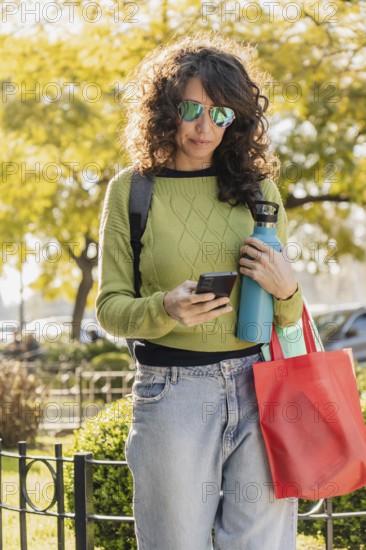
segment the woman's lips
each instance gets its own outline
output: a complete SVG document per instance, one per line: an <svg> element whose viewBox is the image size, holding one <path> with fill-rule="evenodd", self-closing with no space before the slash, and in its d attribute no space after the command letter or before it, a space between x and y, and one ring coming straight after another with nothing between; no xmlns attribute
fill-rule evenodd
<svg viewBox="0 0 366 550"><path fill-rule="evenodd" d="M207 145L211 142L210 141L202 140L197 140L191 139L192 142L197 145Z"/></svg>

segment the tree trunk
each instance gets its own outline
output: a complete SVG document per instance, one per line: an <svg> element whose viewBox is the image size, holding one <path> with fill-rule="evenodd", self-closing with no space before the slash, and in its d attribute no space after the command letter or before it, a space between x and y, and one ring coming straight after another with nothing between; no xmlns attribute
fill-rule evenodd
<svg viewBox="0 0 366 550"><path fill-rule="evenodd" d="M72 340L80 340L81 328L81 322L83 318L89 293L92 288L93 284L92 270L93 266L90 264L82 268L82 279L79 286L77 293L76 299L73 312L72 327L71 336Z"/></svg>
<svg viewBox="0 0 366 550"><path fill-rule="evenodd" d="M70 247L69 252L77 264L80 269L82 274L82 278L78 289L74 307L72 323L71 340L80 340L81 328L81 323L84 313L89 293L93 285L93 279L92 270L97 265L98 259L98 247L97 243L87 236L86 237L85 246L80 256L76 256ZM94 246L96 250L94 254L90 255L90 250L91 246Z"/></svg>

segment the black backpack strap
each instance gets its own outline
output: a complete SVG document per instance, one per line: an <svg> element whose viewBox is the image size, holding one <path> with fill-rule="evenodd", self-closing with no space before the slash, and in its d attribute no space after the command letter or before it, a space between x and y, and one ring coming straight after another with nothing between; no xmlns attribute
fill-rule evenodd
<svg viewBox="0 0 366 550"><path fill-rule="evenodd" d="M141 276L139 268L141 250L142 248L141 239L146 227L148 213L150 206L152 197L154 178L145 177L138 172L133 172L131 182L129 205L130 241L133 252L134 288L136 297L140 297ZM132 358L136 361L134 350L134 338L126 338L126 342Z"/></svg>
<svg viewBox="0 0 366 550"><path fill-rule="evenodd" d="M144 176L138 172L133 172L131 183L129 206L130 236L130 240L133 253L134 282L135 296L140 297L141 276L139 268L140 257L142 246L141 239L146 227L148 213L150 206L152 197L154 178Z"/></svg>

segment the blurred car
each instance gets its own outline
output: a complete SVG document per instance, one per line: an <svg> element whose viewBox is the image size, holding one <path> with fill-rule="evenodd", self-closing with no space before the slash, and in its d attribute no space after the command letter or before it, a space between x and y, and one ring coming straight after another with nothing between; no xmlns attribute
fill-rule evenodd
<svg viewBox="0 0 366 550"><path fill-rule="evenodd" d="M51 343L55 343L64 340L71 339L72 327L72 316L54 316L44 318L36 319L27 323L25 329L25 333L33 333L37 341L41 344L44 342ZM81 343L92 343L101 339L107 339L118 345L123 345L126 340L119 338L115 338L104 331L100 326L97 320L92 318L85 318L81 321L80 338Z"/></svg>
<svg viewBox="0 0 366 550"><path fill-rule="evenodd" d="M366 307L359 307L357 308L341 309L313 315L317 327L323 343L326 350L334 350L346 348L352 348L354 358L359 362L366 362Z"/></svg>

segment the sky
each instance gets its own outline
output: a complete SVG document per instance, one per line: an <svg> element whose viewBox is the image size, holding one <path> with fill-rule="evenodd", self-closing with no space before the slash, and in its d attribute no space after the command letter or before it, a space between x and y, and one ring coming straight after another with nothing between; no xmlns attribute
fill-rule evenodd
<svg viewBox="0 0 366 550"><path fill-rule="evenodd" d="M19 271L9 266L4 266L4 273L0 280L0 293L2 301L5 307L15 304L20 304L20 284L21 280ZM26 301L33 293L31 289L27 286L30 284L38 277L39 271L39 266L34 262L28 262L23 269L23 296Z"/></svg>

